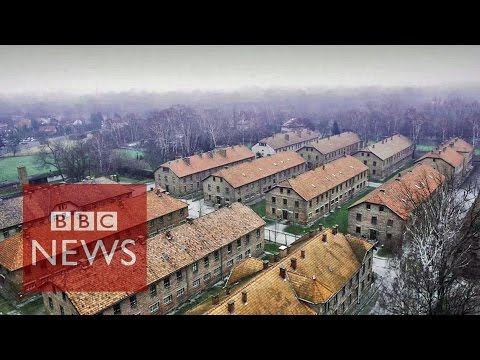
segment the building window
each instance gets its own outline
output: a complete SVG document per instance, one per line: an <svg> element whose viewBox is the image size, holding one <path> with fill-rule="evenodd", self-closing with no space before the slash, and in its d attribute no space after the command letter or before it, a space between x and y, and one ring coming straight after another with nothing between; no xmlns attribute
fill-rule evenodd
<svg viewBox="0 0 480 360"><path fill-rule="evenodd" d="M368 202L366 205L366 209L369 210L371 209L371 206Z"/></svg>
<svg viewBox="0 0 480 360"><path fill-rule="evenodd" d="M276 199L273 195L271 199L272 203L276 203Z"/></svg>
<svg viewBox="0 0 480 360"><path fill-rule="evenodd" d="M232 252L232 244L231 243L227 245L227 252L230 253Z"/></svg>
<svg viewBox="0 0 480 360"><path fill-rule="evenodd" d="M151 285L150 288L150 296L153 297L157 296L157 289L155 284L153 285Z"/></svg>
<svg viewBox="0 0 480 360"><path fill-rule="evenodd" d="M257 228L256 233L257 238L260 237L260 229L258 229Z"/></svg>
<svg viewBox="0 0 480 360"><path fill-rule="evenodd" d="M386 238L388 239L386 240L391 240L392 238L392 234L391 233L387 233Z"/></svg>
<svg viewBox="0 0 480 360"><path fill-rule="evenodd" d="M384 210L384 206L382 205L379 206L379 211L383 212Z"/></svg>
<svg viewBox="0 0 480 360"><path fill-rule="evenodd" d="M356 229L356 233L360 234L361 232L361 227L357 226Z"/></svg>
<svg viewBox="0 0 480 360"><path fill-rule="evenodd" d="M271 210L271 211L274 216L276 212L276 210L273 206Z"/></svg>
<svg viewBox="0 0 480 360"><path fill-rule="evenodd" d="M364 160L363 162L366 166L367 164L367 160Z"/></svg>
<svg viewBox="0 0 480 360"><path fill-rule="evenodd" d="M219 260L219 251L215 251L214 254L214 260L217 261Z"/></svg>
<svg viewBox="0 0 480 360"><path fill-rule="evenodd" d="M250 256L251 252L251 250L249 249L245 252L245 256L246 258Z"/></svg>
<svg viewBox="0 0 480 360"><path fill-rule="evenodd" d="M53 302L51 297L49 297L48 300L49 305L50 309L53 309L54 305L53 307Z"/></svg>
<svg viewBox="0 0 480 360"><path fill-rule="evenodd" d="M241 248L241 239L237 239L236 241L237 245L237 249Z"/></svg>
<svg viewBox="0 0 480 360"><path fill-rule="evenodd" d="M373 161L373 166L376 166L377 162L376 164L376 161Z"/></svg>
<svg viewBox="0 0 480 360"><path fill-rule="evenodd" d="M233 259L231 260L229 260L226 265L228 266L226 267L230 267L233 266Z"/></svg>
<svg viewBox="0 0 480 360"><path fill-rule="evenodd" d="M295 207L298 208L299 206L299 201L295 201Z"/></svg>
<svg viewBox="0 0 480 360"><path fill-rule="evenodd" d="M256 246L256 249L261 249L262 245L262 243L258 243Z"/></svg>
<svg viewBox="0 0 480 360"><path fill-rule="evenodd" d="M173 299L172 295L170 295L166 297L163 300L164 304L166 304L166 305L171 303Z"/></svg>
<svg viewBox="0 0 480 360"><path fill-rule="evenodd" d="M208 256L204 258L204 267L207 268L209 267L209 258Z"/></svg>
<svg viewBox="0 0 480 360"><path fill-rule="evenodd" d="M376 170L374 170L376 169L372 170L372 174L375 175L376 174Z"/></svg>
<svg viewBox="0 0 480 360"><path fill-rule="evenodd" d="M157 302L149 306L149 309L150 313L153 313L159 310L159 302Z"/></svg>
<svg viewBox="0 0 480 360"><path fill-rule="evenodd" d="M176 296L179 297L183 295L184 295L185 291L185 290L186 289L182 288L178 290L177 291Z"/></svg>
<svg viewBox="0 0 480 360"><path fill-rule="evenodd" d="M376 225L377 223L377 217L373 216L371 219L371 223L372 225Z"/></svg>
<svg viewBox="0 0 480 360"><path fill-rule="evenodd" d="M192 270L194 273L198 271L198 262L196 262L192 264Z"/></svg>
<svg viewBox="0 0 480 360"><path fill-rule="evenodd" d="M137 306L137 299L136 295L132 295L129 300L130 300L130 305L132 309L135 309Z"/></svg>
<svg viewBox="0 0 480 360"><path fill-rule="evenodd" d="M250 234L247 234L246 237L245 242L247 246L250 242Z"/></svg>
<svg viewBox="0 0 480 360"><path fill-rule="evenodd" d="M194 280L192 284L193 287L195 288L199 286L200 284L200 279L196 279L198 280Z"/></svg>
<svg viewBox="0 0 480 360"><path fill-rule="evenodd" d="M166 277L163 282L164 284L164 288L168 289L169 287L170 289L170 277Z"/></svg>
<svg viewBox="0 0 480 360"><path fill-rule="evenodd" d="M205 282L206 281L209 281L211 277L211 273L206 273L208 274L205 274L203 278Z"/></svg>
<svg viewBox="0 0 480 360"><path fill-rule="evenodd" d="M283 204L286 205L287 205L287 199L283 199Z"/></svg>
<svg viewBox="0 0 480 360"><path fill-rule="evenodd" d="M236 258L237 262L241 261L243 257L242 254L238 255Z"/></svg>
<svg viewBox="0 0 480 360"><path fill-rule="evenodd" d="M176 278L178 282L182 281L183 277L183 275L182 271L177 271L176 274Z"/></svg>
<svg viewBox="0 0 480 360"><path fill-rule="evenodd" d="M121 313L121 309L120 304L115 304L113 307L113 311L114 315L120 315Z"/></svg>
<svg viewBox="0 0 480 360"><path fill-rule="evenodd" d="M298 220L299 218L299 214L297 213L295 213L295 219Z"/></svg>
<svg viewBox="0 0 480 360"><path fill-rule="evenodd" d="M61 315L65 315L64 309L63 306L60 305L60 313Z"/></svg>
<svg viewBox="0 0 480 360"><path fill-rule="evenodd" d="M387 219L387 226L391 227L392 225L393 227L393 220L389 219L388 221Z"/></svg>
<svg viewBox="0 0 480 360"><path fill-rule="evenodd" d="M220 273L220 267L218 267L214 269L214 274L216 274Z"/></svg>
<svg viewBox="0 0 480 360"><path fill-rule="evenodd" d="M362 217L363 216L359 213L356 214L356 219L357 221L361 221Z"/></svg>

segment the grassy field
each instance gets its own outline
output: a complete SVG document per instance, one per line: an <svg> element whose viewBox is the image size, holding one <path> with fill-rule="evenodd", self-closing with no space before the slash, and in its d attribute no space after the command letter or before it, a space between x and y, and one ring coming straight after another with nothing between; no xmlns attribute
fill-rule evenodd
<svg viewBox="0 0 480 360"><path fill-rule="evenodd" d="M367 190L358 197L349 201L345 203L326 218L322 218L316 221L312 226L308 227L304 227L297 224L290 225L283 230L292 234L298 235L302 235L306 233L311 229L317 228L320 224L325 227L331 227L338 224L340 232L346 233L348 224L348 207L363 197L370 192L374 190L374 188L367 188Z"/></svg>
<svg viewBox="0 0 480 360"><path fill-rule="evenodd" d="M35 164L34 160L34 156L28 156L4 157L0 158L0 181L11 181L18 180L17 173L17 166L21 164L25 165L29 176L37 175L50 172L50 171L55 171L56 169L52 167L40 168Z"/></svg>
<svg viewBox="0 0 480 360"><path fill-rule="evenodd" d="M6 314L11 313L9 314L32 315L40 315L45 314L45 310L43 304L42 297L39 297L33 300L28 300L24 302L17 303L6 299L0 296L0 314Z"/></svg>
<svg viewBox="0 0 480 360"><path fill-rule="evenodd" d="M434 145L430 145L420 144L416 146L416 148L417 150L423 152L428 152L434 150L436 146Z"/></svg>
<svg viewBox="0 0 480 360"><path fill-rule="evenodd" d="M273 220L272 220L265 218L266 214L266 210L265 209L266 205L266 201L264 200L261 201L255 204L249 206L256 214L263 218L263 220L268 224L266 225L273 223Z"/></svg>
<svg viewBox="0 0 480 360"><path fill-rule="evenodd" d="M476 155L480 156L480 149L475 149L475 155Z"/></svg>
<svg viewBox="0 0 480 360"><path fill-rule="evenodd" d="M117 149L114 151L118 151L116 152L124 154L128 157L132 159L137 159L137 154L139 159L139 157L140 157L144 158L145 156L144 152L142 150L134 149Z"/></svg>

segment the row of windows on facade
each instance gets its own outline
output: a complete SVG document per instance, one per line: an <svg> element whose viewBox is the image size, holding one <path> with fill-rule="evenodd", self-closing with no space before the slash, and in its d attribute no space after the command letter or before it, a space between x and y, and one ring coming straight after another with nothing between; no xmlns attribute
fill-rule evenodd
<svg viewBox="0 0 480 360"><path fill-rule="evenodd" d="M137 308L137 295L132 295L129 299L130 306L133 310ZM153 283L150 287L149 291L150 297L155 298L157 295L157 285ZM160 306L160 302L157 302L149 306L149 309L151 313L157 312ZM173 300L173 296L174 295L170 294L164 297L163 300L164 305L169 305ZM115 315L121 314L121 308L120 303L113 305L113 311ZM176 290L176 298L182 297L185 293L185 287ZM207 283L211 280L212 276L211 273L203 274L203 281ZM200 287L201 279L199 278L192 281L192 287L195 288ZM163 280L163 284L166 289L170 289L170 277L168 277ZM180 282L183 280L183 275L181 271L176 273L177 281ZM213 272L214 276L221 274L221 267L216 267ZM226 267L232 267L234 263L233 258L226 263ZM236 258L236 261L239 262L243 259L243 254L239 254ZM245 258L250 257L251 251L249 248L245 253ZM261 244L257 244L256 248L258 249L261 248ZM198 263L195 264L197 270L194 270L194 272L198 271Z"/></svg>
<svg viewBox="0 0 480 360"><path fill-rule="evenodd" d="M408 155L408 154L413 148L413 146L411 146L393 155L385 160L383 161L387 162L391 162L399 157L403 155ZM370 153L368 152L366 153L362 152L361 155L363 157L365 156L370 157ZM376 166L376 162L374 160L373 165L374 166ZM367 164L365 160L363 164Z"/></svg>
<svg viewBox="0 0 480 360"><path fill-rule="evenodd" d="M372 240L376 240L377 238L377 230L373 229L369 229L370 231L370 239ZM361 234L362 230L360 226L356 226L355 232L358 234ZM391 240L393 236L392 233L386 233L386 238L387 240Z"/></svg>
<svg viewBox="0 0 480 360"><path fill-rule="evenodd" d="M226 165L214 168L191 175L180 178L183 183L186 183L187 181L200 180L201 180L207 177L212 173L214 173L217 171L226 167L233 166L238 164L242 162L240 161L236 162L234 162L229 164L228 166ZM164 167L163 170L164 173L167 173L171 170L167 167ZM175 182L175 177L177 176L172 176L172 182ZM164 176L166 182L168 182L168 176Z"/></svg>

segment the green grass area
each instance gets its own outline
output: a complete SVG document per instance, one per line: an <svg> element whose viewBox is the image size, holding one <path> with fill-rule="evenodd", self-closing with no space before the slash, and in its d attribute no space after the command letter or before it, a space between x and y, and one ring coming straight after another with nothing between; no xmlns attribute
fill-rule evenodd
<svg viewBox="0 0 480 360"><path fill-rule="evenodd" d="M54 167L49 166L44 168L37 165L34 160L34 156L30 155L26 156L4 157L0 158L0 181L13 181L18 180L17 171L17 166L22 164L26 166L28 176L32 176L56 171Z"/></svg>
<svg viewBox="0 0 480 360"><path fill-rule="evenodd" d="M251 209L258 215L263 218L266 214L265 205L266 207L266 200L263 200L259 202L250 206Z"/></svg>
<svg viewBox="0 0 480 360"><path fill-rule="evenodd" d="M132 159L138 159L145 158L145 154L144 151L136 149L116 149L115 151L119 153L124 154L128 157Z"/></svg>
<svg viewBox="0 0 480 360"><path fill-rule="evenodd" d="M476 155L480 156L480 149L475 149L475 155Z"/></svg>
<svg viewBox="0 0 480 360"><path fill-rule="evenodd" d="M433 150L437 147L434 145L419 144L416 146L416 150L423 152L428 152Z"/></svg>
<svg viewBox="0 0 480 360"><path fill-rule="evenodd" d="M278 248L279 248L280 245L267 241L266 240L265 245L264 249L266 253L267 252L274 254L278 254L279 252Z"/></svg>
<svg viewBox="0 0 480 360"><path fill-rule="evenodd" d="M144 178L134 178L123 176L119 176L119 182L123 183L138 184L149 183L154 181L154 179Z"/></svg>
<svg viewBox="0 0 480 360"><path fill-rule="evenodd" d="M46 314L43 304L43 301L41 296L32 300L32 299L27 300L24 302L17 302L9 300L5 298L0 295L0 314L5 314L12 313L10 314L31 315L39 315Z"/></svg>
<svg viewBox="0 0 480 360"><path fill-rule="evenodd" d="M362 198L370 192L374 190L373 186L369 188L359 196L345 203L339 208L337 209L327 217L322 218L318 220L312 225L309 227L304 227L300 225L294 224L287 226L283 231L296 235L302 235L306 233L310 230L316 229L320 224L324 227L332 227L335 225L339 225L339 231L343 233L347 233L348 219L348 207L358 200Z"/></svg>

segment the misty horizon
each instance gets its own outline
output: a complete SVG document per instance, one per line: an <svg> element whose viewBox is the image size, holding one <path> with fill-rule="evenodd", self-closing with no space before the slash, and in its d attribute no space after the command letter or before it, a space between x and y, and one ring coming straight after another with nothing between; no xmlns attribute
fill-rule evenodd
<svg viewBox="0 0 480 360"><path fill-rule="evenodd" d="M161 94L170 93L214 92L224 93L254 91L295 90L311 91L326 90L337 91L370 88L424 88L439 87L450 88L480 86L480 46L256 46L98 46L0 46L0 95L5 96L30 95L34 96L63 94L79 96L86 95L129 92Z"/></svg>

